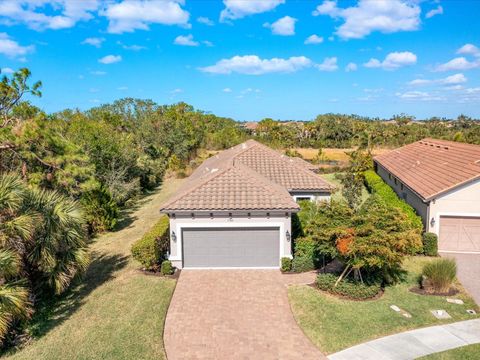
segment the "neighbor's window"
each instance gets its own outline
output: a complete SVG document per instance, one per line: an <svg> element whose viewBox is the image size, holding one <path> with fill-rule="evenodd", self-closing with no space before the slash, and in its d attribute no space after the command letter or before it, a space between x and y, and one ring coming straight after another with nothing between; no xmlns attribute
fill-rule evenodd
<svg viewBox="0 0 480 360"><path fill-rule="evenodd" d="M311 198L309 197L297 197L296 200L297 203L303 201L311 201Z"/></svg>
<svg viewBox="0 0 480 360"><path fill-rule="evenodd" d="M401 186L401 190L404 190L404 186L402 182Z"/></svg>
<svg viewBox="0 0 480 360"><path fill-rule="evenodd" d="M397 178L395 178L394 181L395 185L397 185Z"/></svg>
<svg viewBox="0 0 480 360"><path fill-rule="evenodd" d="M392 178L392 177L390 173L388 175L390 181Z"/></svg>

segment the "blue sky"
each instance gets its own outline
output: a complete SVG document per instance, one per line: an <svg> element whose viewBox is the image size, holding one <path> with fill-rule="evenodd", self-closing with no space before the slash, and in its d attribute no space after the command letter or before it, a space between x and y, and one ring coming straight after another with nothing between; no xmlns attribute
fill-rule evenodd
<svg viewBox="0 0 480 360"><path fill-rule="evenodd" d="M0 67L4 74L26 65L33 73L34 79L43 81L43 97L32 101L47 112L76 107L85 109L123 97L148 98L162 104L185 101L200 109L239 120L259 120L265 117L306 120L327 112L352 113L375 117L388 117L403 112L422 118L433 116L455 117L461 113L480 118L480 28L478 24L480 1L361 0L357 1L234 0L214 1L180 0L144 1L54 0L0 0Z"/></svg>

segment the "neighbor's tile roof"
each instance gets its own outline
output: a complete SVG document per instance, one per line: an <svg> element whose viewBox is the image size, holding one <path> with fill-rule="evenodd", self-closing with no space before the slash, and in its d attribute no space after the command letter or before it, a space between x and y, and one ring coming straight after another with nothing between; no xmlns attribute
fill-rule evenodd
<svg viewBox="0 0 480 360"><path fill-rule="evenodd" d="M395 176L403 183L425 200L429 200L447 191L480 177L480 146L476 145L427 138L375 157L374 160Z"/></svg>
<svg viewBox="0 0 480 360"><path fill-rule="evenodd" d="M309 170L305 164L301 164L253 140L249 141L224 151L206 160L199 166L173 198L163 205L161 212L178 211L196 211L261 210L299 210L298 206L292 198L288 191L293 190L304 190L331 191L334 187Z"/></svg>

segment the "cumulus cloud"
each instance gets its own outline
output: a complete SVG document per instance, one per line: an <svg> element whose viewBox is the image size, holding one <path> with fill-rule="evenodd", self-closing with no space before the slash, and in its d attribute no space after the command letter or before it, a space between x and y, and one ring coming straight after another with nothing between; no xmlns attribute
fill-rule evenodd
<svg viewBox="0 0 480 360"><path fill-rule="evenodd" d="M207 17L198 17L197 19L197 23L198 22L205 25L209 26L213 26L214 24L214 22Z"/></svg>
<svg viewBox="0 0 480 360"><path fill-rule="evenodd" d="M311 66L313 62L308 58L303 56L293 57L286 59L280 58L262 59L256 55L237 56L228 59L222 59L213 65L201 68L200 70L207 73L220 74L228 74L235 73L251 75L259 75L271 73L289 73L298 71Z"/></svg>
<svg viewBox="0 0 480 360"><path fill-rule="evenodd" d="M328 71L326 72L336 71L338 68L337 62L337 58L335 57L326 57L323 62L315 65L320 71Z"/></svg>
<svg viewBox="0 0 480 360"><path fill-rule="evenodd" d="M304 44L319 44L323 42L324 40L324 38L319 36L315 34L311 35L304 41Z"/></svg>
<svg viewBox="0 0 480 360"><path fill-rule="evenodd" d="M359 0L356 6L345 8L339 8L336 1L326 0L313 11L313 16L327 15L335 19L342 19L344 22L337 29L336 34L343 39L359 39L364 37L375 31L379 31L383 33L392 33L400 31L409 31L418 30L420 23L420 16L421 10L418 4L412 1L392 0Z"/></svg>
<svg viewBox="0 0 480 360"><path fill-rule="evenodd" d="M193 39L193 35L190 34L185 36L181 35L176 37L174 41L174 44L184 46L199 46L199 42L198 42Z"/></svg>
<svg viewBox="0 0 480 360"><path fill-rule="evenodd" d="M446 63L438 65L434 68L434 71L440 72L456 70L467 70L480 67L480 60L476 61L470 61L468 60L464 57L458 57L451 60Z"/></svg>
<svg viewBox="0 0 480 360"><path fill-rule="evenodd" d="M345 71L348 72L356 71L357 69L358 68L356 63L350 62L350 64L349 62L345 68Z"/></svg>
<svg viewBox="0 0 480 360"><path fill-rule="evenodd" d="M406 51L404 52L393 52L388 54L383 61L373 58L371 58L368 62L364 64L365 67L370 68L381 68L387 70L393 70L398 68L415 64L417 60L417 56L411 52Z"/></svg>
<svg viewBox="0 0 480 360"><path fill-rule="evenodd" d="M480 49L476 46L472 44L469 43L462 46L462 47L458 49L456 53L458 54L471 55L476 56L480 56Z"/></svg>
<svg viewBox="0 0 480 360"><path fill-rule="evenodd" d="M95 47L100 48L102 44L105 40L105 38L104 38L90 37L92 38L87 38L80 44L87 44Z"/></svg>
<svg viewBox="0 0 480 360"><path fill-rule="evenodd" d="M100 13L109 20L108 32L118 34L128 32L133 32L136 30L149 30L150 24L177 25L188 27L189 13L181 7L185 4L184 0L147 1L147 0L125 0L118 3L116 2L107 3L106 8Z"/></svg>
<svg viewBox="0 0 480 360"><path fill-rule="evenodd" d="M444 78L438 79L428 80L430 79L415 79L409 82L408 84L412 86L421 86L438 84L447 85L452 85L461 84L466 82L469 80L462 73L458 73Z"/></svg>
<svg viewBox="0 0 480 360"><path fill-rule="evenodd" d="M220 21L233 20L242 18L246 16L267 12L272 10L281 4L285 3L285 0L247 0L249 1L241 0L223 0L225 7L222 11L220 15Z"/></svg>
<svg viewBox="0 0 480 360"><path fill-rule="evenodd" d="M34 51L34 46L32 45L27 46L23 46L11 38L8 34L4 33L0 33L0 53L8 57L15 58L22 57Z"/></svg>
<svg viewBox="0 0 480 360"><path fill-rule="evenodd" d="M228 88L224 88L222 91L226 93L231 93L232 91L232 89L227 87Z"/></svg>
<svg viewBox="0 0 480 360"><path fill-rule="evenodd" d="M443 7L440 5L438 5L438 7L427 12L425 16L426 18L430 18L434 16L443 14Z"/></svg>
<svg viewBox="0 0 480 360"><path fill-rule="evenodd" d="M47 29L62 29L74 27L77 22L89 20L93 18L92 12L96 11L99 6L99 1L95 0L84 0L80 1L62 0L53 0L49 1L39 0L24 0L8 1L9 0L0 2L0 18L3 18L3 22L10 25L20 23L26 24L31 29L39 31ZM50 5L49 9L54 9L47 14L47 3Z"/></svg>
<svg viewBox="0 0 480 360"><path fill-rule="evenodd" d="M119 62L123 59L122 58L120 55L107 55L107 56L100 58L98 61L103 64L111 64Z"/></svg>
<svg viewBox="0 0 480 360"><path fill-rule="evenodd" d="M295 24L297 20L297 19L294 18L289 16L285 16L285 17L279 19L273 23L272 24L266 23L265 22L264 27L267 27L271 29L272 33L272 34L286 36L290 36L295 34Z"/></svg>
<svg viewBox="0 0 480 360"><path fill-rule="evenodd" d="M10 74L14 73L14 70L8 67L4 67L6 68L1 68L0 71L1 74Z"/></svg>
<svg viewBox="0 0 480 360"><path fill-rule="evenodd" d="M409 91L403 93L397 92L395 95L400 98L404 100L415 101L440 101L445 100L445 97L437 94L427 93L429 92L415 91Z"/></svg>

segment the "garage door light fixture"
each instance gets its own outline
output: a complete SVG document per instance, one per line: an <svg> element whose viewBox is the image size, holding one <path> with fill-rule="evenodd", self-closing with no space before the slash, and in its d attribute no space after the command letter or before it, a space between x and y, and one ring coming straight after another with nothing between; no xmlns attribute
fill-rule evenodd
<svg viewBox="0 0 480 360"><path fill-rule="evenodd" d="M291 238L291 235L289 231L287 229L286 234L286 238L287 242L290 242Z"/></svg>
<svg viewBox="0 0 480 360"><path fill-rule="evenodd" d="M436 222L435 218L433 217L432 216L430 223L431 227L434 227Z"/></svg>
<svg viewBox="0 0 480 360"><path fill-rule="evenodd" d="M176 242L177 238L175 233L176 232L172 231L171 236L173 242Z"/></svg>

